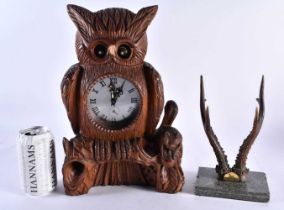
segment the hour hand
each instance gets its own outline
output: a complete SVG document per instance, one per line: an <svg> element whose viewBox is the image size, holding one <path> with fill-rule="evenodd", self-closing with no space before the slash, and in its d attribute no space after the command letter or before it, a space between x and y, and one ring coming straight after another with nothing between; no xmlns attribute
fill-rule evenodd
<svg viewBox="0 0 284 210"><path fill-rule="evenodd" d="M114 93L114 91L111 91L111 106L114 106L116 104L117 98Z"/></svg>
<svg viewBox="0 0 284 210"><path fill-rule="evenodd" d="M116 102L117 98L116 95L115 91L116 93L116 88L112 81L110 81L110 83L108 87L109 87L109 89L111 96L111 106L114 106Z"/></svg>

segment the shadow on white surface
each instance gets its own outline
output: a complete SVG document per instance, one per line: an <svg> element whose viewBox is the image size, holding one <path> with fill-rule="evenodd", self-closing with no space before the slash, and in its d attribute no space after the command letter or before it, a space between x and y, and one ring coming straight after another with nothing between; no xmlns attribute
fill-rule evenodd
<svg viewBox="0 0 284 210"><path fill-rule="evenodd" d="M95 186L91 188L87 194L88 195L100 195L117 194L117 193L121 194L122 192L129 191L134 189L135 190L143 191L156 192L154 187L147 186L129 185L117 185L113 186ZM185 184L184 184L182 192L194 195L194 186L196 178L196 172L190 171L186 171L184 172L185 180ZM53 194L58 194L65 195L64 186L63 187L63 182L62 180L58 180L58 184L55 191L54 190Z"/></svg>
<svg viewBox="0 0 284 210"><path fill-rule="evenodd" d="M187 193L194 195L194 187L196 179L196 172L192 171L184 171L185 180L185 184L183 188L182 192Z"/></svg>
<svg viewBox="0 0 284 210"><path fill-rule="evenodd" d="M117 194L121 194L132 190L143 191L155 192L155 191L154 187L145 186L129 185L114 185L112 186L110 185L106 186L95 186L91 188L87 194L81 195L84 196L84 195L91 196L106 195ZM65 195L65 192L62 180L59 180L56 189L52 194L63 195Z"/></svg>

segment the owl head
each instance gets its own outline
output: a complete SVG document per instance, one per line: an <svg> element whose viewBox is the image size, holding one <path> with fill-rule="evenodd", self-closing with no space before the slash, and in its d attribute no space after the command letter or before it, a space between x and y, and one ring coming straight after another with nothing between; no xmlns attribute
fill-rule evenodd
<svg viewBox="0 0 284 210"><path fill-rule="evenodd" d="M120 65L132 66L143 63L147 48L147 43L146 30L157 12L158 6L152 6L140 9L137 14L134 13L126 9L118 8L111 8L100 10L96 12L92 12L82 7L74 5L68 5L67 7L68 13L77 28L76 41L76 50L78 58L81 64L110 64L114 63Z"/></svg>

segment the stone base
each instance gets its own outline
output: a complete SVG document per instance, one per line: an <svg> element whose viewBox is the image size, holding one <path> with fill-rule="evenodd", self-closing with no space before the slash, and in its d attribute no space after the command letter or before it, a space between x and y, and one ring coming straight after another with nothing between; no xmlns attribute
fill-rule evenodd
<svg viewBox="0 0 284 210"><path fill-rule="evenodd" d="M265 173L261 172L249 172L246 182L229 182L221 181L217 179L217 174L214 168L199 167L197 178L195 185L195 195L206 196L235 199L240 200L259 202L269 202L270 195Z"/></svg>

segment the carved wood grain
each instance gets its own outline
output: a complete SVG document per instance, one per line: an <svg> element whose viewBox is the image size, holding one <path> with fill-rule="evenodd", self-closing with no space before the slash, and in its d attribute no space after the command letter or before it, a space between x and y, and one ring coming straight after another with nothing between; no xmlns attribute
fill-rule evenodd
<svg viewBox="0 0 284 210"><path fill-rule="evenodd" d="M64 150L66 155L62 171L65 191L69 195L78 195L87 193L92 186L105 185L146 185L155 187L156 191L171 193L180 192L185 181L181 167L182 149L182 135L171 126L176 116L178 109L174 101L169 101L166 106L163 121L161 127L157 127L164 105L164 98L163 87L160 75L152 66L144 61L147 49L147 42L146 29L156 14L158 6L154 6L143 8L136 14L126 9L116 8L110 8L94 12L88 10L82 7L74 5L67 5L68 13L77 28L75 47L79 63L71 67L64 77L61 86L62 99L74 132L76 136L69 141L65 137L63 141ZM88 93L93 84L102 78L114 75L125 78L135 85L140 95L140 108L137 117L130 123L122 129L112 129L95 122L88 114L87 101ZM130 59L122 59L117 56L107 54L104 58L99 59L93 56L93 51L99 39L106 45L114 47L126 42L131 46L132 53Z"/></svg>

